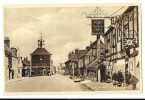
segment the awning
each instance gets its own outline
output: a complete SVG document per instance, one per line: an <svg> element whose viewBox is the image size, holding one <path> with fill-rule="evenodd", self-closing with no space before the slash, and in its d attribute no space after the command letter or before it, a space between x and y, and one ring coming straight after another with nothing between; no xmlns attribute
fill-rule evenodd
<svg viewBox="0 0 145 100"><path fill-rule="evenodd" d="M88 69L87 70L92 72L96 72L96 69L97 71L99 66L98 65L96 66L92 66L88 67Z"/></svg>

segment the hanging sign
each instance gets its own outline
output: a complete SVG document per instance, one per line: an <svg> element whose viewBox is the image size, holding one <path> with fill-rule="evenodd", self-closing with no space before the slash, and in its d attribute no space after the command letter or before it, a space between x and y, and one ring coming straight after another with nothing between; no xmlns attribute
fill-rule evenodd
<svg viewBox="0 0 145 100"><path fill-rule="evenodd" d="M90 22L92 22L92 35L103 35L104 33L104 19L94 19Z"/></svg>
<svg viewBox="0 0 145 100"><path fill-rule="evenodd" d="M125 38L124 41L124 47L127 48L131 47L135 47L136 39L134 38Z"/></svg>

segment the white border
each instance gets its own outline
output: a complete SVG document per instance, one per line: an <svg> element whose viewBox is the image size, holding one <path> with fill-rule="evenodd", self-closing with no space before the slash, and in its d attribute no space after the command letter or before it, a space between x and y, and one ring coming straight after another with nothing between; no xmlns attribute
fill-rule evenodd
<svg viewBox="0 0 145 100"><path fill-rule="evenodd" d="M105 0L74 0L1 0L0 3L1 8L0 12L1 14L0 18L1 24L0 23L1 27L0 41L1 39L0 46L1 44L0 52L1 56L0 63L1 63L0 70L0 98L143 98L145 97L145 93L141 94L110 94L103 94L83 95L26 95L10 96L4 96L3 93L3 85L4 87L3 81L2 83L4 77L2 76L4 75L3 72L3 46L2 48L3 44L3 4L63 4L86 3L134 3L142 3L142 10L144 10L144 6L145 6L143 2L145 0L109 0L111 1ZM144 52L145 44L144 33L144 24L143 22L145 22L144 20L145 16L144 15L144 11L142 11L142 54L143 55L145 55ZM145 80L145 74L144 58L142 55L142 65L143 75L143 80ZM143 85L143 93L145 89ZM144 81L143 82L144 84Z"/></svg>

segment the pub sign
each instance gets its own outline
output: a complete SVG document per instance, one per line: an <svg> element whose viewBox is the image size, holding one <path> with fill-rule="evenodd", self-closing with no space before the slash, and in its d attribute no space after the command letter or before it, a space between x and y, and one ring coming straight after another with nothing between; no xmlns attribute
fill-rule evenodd
<svg viewBox="0 0 145 100"><path fill-rule="evenodd" d="M92 35L103 35L104 33L104 19L93 19L92 22Z"/></svg>

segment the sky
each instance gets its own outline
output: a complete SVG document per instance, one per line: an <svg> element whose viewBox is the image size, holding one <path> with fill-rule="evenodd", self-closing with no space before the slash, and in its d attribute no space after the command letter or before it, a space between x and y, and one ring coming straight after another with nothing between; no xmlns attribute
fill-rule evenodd
<svg viewBox="0 0 145 100"><path fill-rule="evenodd" d="M93 12L92 11L98 6L94 5L93 6L87 5L80 6L72 5L74 6L64 5L66 6L60 5L54 6L50 5L32 6L19 6L16 5L12 6L8 6L4 7L4 36L8 36L10 39L10 46L13 47L19 48L20 54L23 57L28 57L30 61L30 55L38 46L38 39L40 39L40 33L42 33L42 36L45 41L45 48L52 54L52 58L54 65L55 66L59 66L60 63L64 63L68 58L68 53L76 49L85 49L90 43L91 40L92 42L96 40L96 36L95 35L91 35L91 20L87 18L86 18L85 14L81 15L84 12L88 14ZM127 7L127 6L117 12L116 12L119 9L123 7L123 5L119 6L113 5L115 6L99 6L102 11L103 11L104 15L104 16L115 15L121 14ZM105 19L105 27L109 26L110 19ZM113 14L115 12L117 13ZM104 29L107 30L107 28Z"/></svg>

